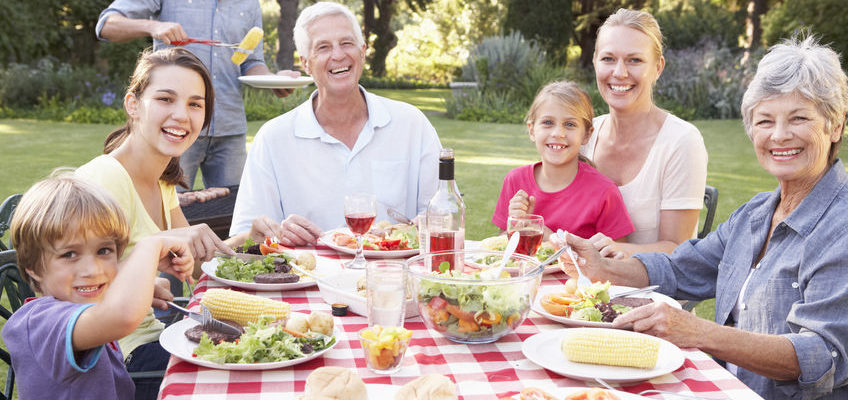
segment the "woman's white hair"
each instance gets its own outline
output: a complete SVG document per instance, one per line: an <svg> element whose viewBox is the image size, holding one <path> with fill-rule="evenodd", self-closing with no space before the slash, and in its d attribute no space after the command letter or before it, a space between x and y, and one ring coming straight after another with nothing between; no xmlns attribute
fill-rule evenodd
<svg viewBox="0 0 848 400"><path fill-rule="evenodd" d="M293 31L294 42L299 56L305 58L309 56L309 52L311 45L311 39L308 34L307 29L314 21L324 16L341 15L345 17L350 21L357 46L362 46L364 41L360 25L356 17L348 8L341 4L332 2L319 2L302 10L296 21Z"/></svg>
<svg viewBox="0 0 848 400"><path fill-rule="evenodd" d="M835 125L843 125L848 111L848 79L840 64L839 55L826 45L820 44L815 36L807 35L806 39L796 35L772 47L759 63L754 77L743 96L741 108L745 130L748 136L752 139L752 118L754 109L760 102L791 93L797 93L814 103L820 113L825 117L825 131L831 131ZM831 162L840 143L836 142L831 150Z"/></svg>

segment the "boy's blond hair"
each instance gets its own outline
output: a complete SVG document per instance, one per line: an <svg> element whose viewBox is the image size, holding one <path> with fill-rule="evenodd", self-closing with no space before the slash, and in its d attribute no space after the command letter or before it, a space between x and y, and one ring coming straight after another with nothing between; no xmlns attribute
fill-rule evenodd
<svg viewBox="0 0 848 400"><path fill-rule="evenodd" d="M118 204L105 189L76 177L67 170L57 170L48 178L33 185L22 197L15 211L10 228L10 238L17 252L18 265L21 275L26 282L37 291L41 292L38 282L32 279L27 270L42 275L47 256L56 252L54 244L70 235L92 235L115 240L118 259L129 241L129 226Z"/></svg>

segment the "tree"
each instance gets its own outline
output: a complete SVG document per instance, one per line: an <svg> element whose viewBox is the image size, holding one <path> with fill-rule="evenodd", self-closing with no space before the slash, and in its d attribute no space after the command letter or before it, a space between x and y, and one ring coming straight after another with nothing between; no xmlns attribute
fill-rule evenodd
<svg viewBox="0 0 848 400"><path fill-rule="evenodd" d="M775 6L763 17L763 37L768 45L777 44L781 39L786 38L797 32L808 30L821 38L820 42L830 45L832 49L841 54L843 61L848 53L848 31L844 26L844 21L848 20L848 8L845 7L844 0L792 0Z"/></svg>
<svg viewBox="0 0 848 400"><path fill-rule="evenodd" d="M517 31L521 33L524 38L535 40L547 52L548 60L557 64L564 65L567 60L567 47L571 38L573 29L572 20L572 0L539 0L530 2L525 0L509 0L507 14L505 22L505 27L508 32Z"/></svg>
<svg viewBox="0 0 848 400"><path fill-rule="evenodd" d="M578 45L581 49L581 53L579 61L580 66L584 68L591 68L597 33L598 29L607 18L620 8L641 9L647 0L579 0L579 11L574 15L576 23L575 32Z"/></svg>
<svg viewBox="0 0 848 400"><path fill-rule="evenodd" d="M298 14L298 4L299 0L276 0L280 7L280 16L277 27L278 39L278 43L279 47L276 56L276 63L278 69L294 69L294 59L295 45L293 39L293 30Z"/></svg>
<svg viewBox="0 0 848 400"><path fill-rule="evenodd" d="M386 76L386 59L389 53L397 44L397 38L392 27L392 20L398 9L398 2L394 0L363 0L363 32L366 42L371 41L372 51L368 58L372 75L376 77ZM406 0L406 4L414 11L423 10L433 0ZM374 39L370 40L373 33Z"/></svg>

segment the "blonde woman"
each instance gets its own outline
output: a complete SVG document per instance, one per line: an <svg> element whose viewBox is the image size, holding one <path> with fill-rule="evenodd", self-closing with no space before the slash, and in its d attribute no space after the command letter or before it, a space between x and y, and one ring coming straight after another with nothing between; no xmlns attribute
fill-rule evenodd
<svg viewBox="0 0 848 400"><path fill-rule="evenodd" d="M707 153L700 133L695 126L678 118L654 104L652 96L653 87L663 71L664 65L662 35L655 18L646 12L621 9L606 20L599 30L593 61L599 92L609 107L610 113L593 119L594 133L581 149L581 153L594 163L597 169L618 185L636 231L627 237L629 243L618 243L602 233L590 239L604 256L626 257L636 252L653 251L671 252L681 242L694 237L705 190L707 163Z"/></svg>

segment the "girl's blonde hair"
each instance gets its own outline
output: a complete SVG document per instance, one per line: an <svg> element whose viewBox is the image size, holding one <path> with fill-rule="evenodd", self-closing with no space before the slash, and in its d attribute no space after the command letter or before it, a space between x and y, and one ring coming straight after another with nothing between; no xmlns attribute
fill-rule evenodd
<svg viewBox="0 0 848 400"><path fill-rule="evenodd" d="M544 101L553 100L557 102L568 112L580 119L583 123L587 134L593 124L594 113L591 99L588 93L574 82L570 81L554 81L544 86L536 95L525 117L525 121L529 130L538 116L539 109ZM579 160L586 163L592 164L588 159L581 154Z"/></svg>
<svg viewBox="0 0 848 400"><path fill-rule="evenodd" d="M657 21L650 13L642 11L626 9L621 8L608 17L598 30L597 37L607 28L611 27L622 26L637 30L649 37L653 45L652 50L657 60L661 59L663 51L663 37ZM597 51L597 40L595 46L595 54Z"/></svg>
<svg viewBox="0 0 848 400"><path fill-rule="evenodd" d="M136 67L128 85L127 93L133 93L138 99L149 85L153 70L161 66L177 66L189 69L199 74L203 80L205 88L204 103L204 120L201 130L206 129L211 122L214 109L214 91L211 77L207 69L199 59L190 51L180 47L175 47L154 51L148 49L141 53L137 61ZM108 135L104 143L104 154L108 154L118 148L131 133L133 128L131 118L126 123ZM169 184L176 185L189 189L189 184L185 181L182 170L179 164L179 157L173 157L159 179Z"/></svg>
<svg viewBox="0 0 848 400"><path fill-rule="evenodd" d="M56 253L55 244L70 235L91 235L115 240L118 259L121 256L129 240L129 226L117 202L102 188L73 175L68 169L55 171L50 177L35 184L23 195L15 211L10 228L10 238L17 252L18 265L22 278L37 291L41 292L38 282L33 280L27 272L28 269L42 276L47 256Z"/></svg>

